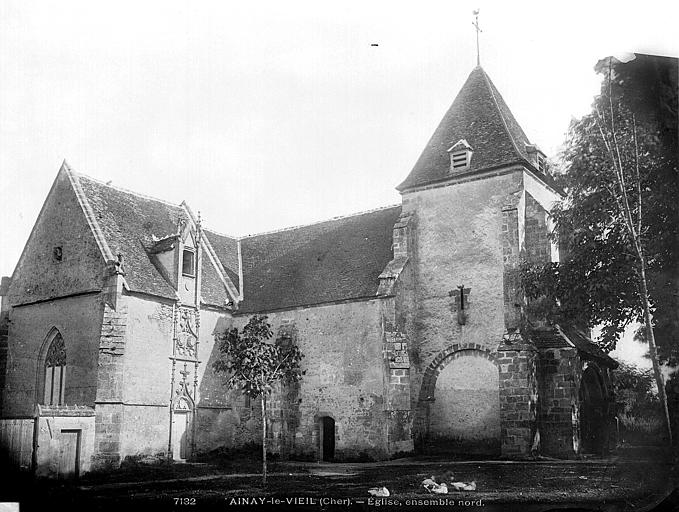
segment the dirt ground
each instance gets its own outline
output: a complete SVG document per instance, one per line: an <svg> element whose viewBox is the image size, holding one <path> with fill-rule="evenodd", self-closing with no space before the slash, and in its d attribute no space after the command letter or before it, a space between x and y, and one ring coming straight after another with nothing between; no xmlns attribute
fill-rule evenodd
<svg viewBox="0 0 679 512"><path fill-rule="evenodd" d="M24 478L0 490L0 500L21 502L21 510L44 510L46 503L67 510L171 510L192 509L229 510L270 508L276 510L369 510L378 508L460 510L508 511L577 510L650 510L671 492L676 478L673 465L664 451L640 451L604 458L575 461L542 460L521 462L507 461L467 461L425 457L401 459L377 463L331 463L277 462L271 463L268 485L263 488L259 461L251 459L236 459L197 464L130 465L110 475L87 475L76 482L37 482ZM430 494L421 485L422 480L434 476L437 481L450 477L450 472L456 481L476 482L477 490L437 495ZM390 497L370 498L368 489L384 486L390 491ZM678 500L675 507L666 510L679 510Z"/></svg>

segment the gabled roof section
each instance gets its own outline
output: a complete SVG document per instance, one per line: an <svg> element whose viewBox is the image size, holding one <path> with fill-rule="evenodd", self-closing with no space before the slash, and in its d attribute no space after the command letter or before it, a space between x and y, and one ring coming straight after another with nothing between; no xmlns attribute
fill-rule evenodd
<svg viewBox="0 0 679 512"><path fill-rule="evenodd" d="M556 326L580 352L585 354L589 358L601 363L610 368L617 368L620 364L602 350L581 330L573 327L570 327Z"/></svg>
<svg viewBox="0 0 679 512"><path fill-rule="evenodd" d="M460 151L464 150L468 150L473 151L473 149L465 139L461 139L447 150L447 152L451 152L455 150Z"/></svg>
<svg viewBox="0 0 679 512"><path fill-rule="evenodd" d="M300 227L241 238L241 252L243 271L244 300L240 307L239 312L258 312L376 296L379 284L379 276L392 258L392 241L393 227L402 211L398 205Z"/></svg>
<svg viewBox="0 0 679 512"><path fill-rule="evenodd" d="M450 179L450 163L448 149L463 138L474 150L474 157L466 174L518 163L526 164L532 169L526 150L526 145L529 141L500 94L484 70L479 65L471 73L449 109L444 116L406 180L396 188L401 191Z"/></svg>
<svg viewBox="0 0 679 512"><path fill-rule="evenodd" d="M152 262L149 253L156 245L159 240L171 239L176 234L179 219L186 216L184 210L179 206L108 185L79 173L77 178L112 254L122 254L126 281L130 290L172 299L176 298L176 292Z"/></svg>
<svg viewBox="0 0 679 512"><path fill-rule="evenodd" d="M217 257L223 266L226 273L236 287L240 288L238 271L239 267L238 252L238 239L230 236L221 234L204 228L203 232L211 244Z"/></svg>
<svg viewBox="0 0 679 512"><path fill-rule="evenodd" d="M574 347L586 359L591 359L611 368L616 368L619 364L599 348L586 334L579 330L574 328L564 328L561 326L545 329L534 329L530 331L530 338L538 349L544 349Z"/></svg>
<svg viewBox="0 0 679 512"><path fill-rule="evenodd" d="M178 297L174 287L158 264L155 255L175 249L179 236L180 218L185 226L192 225L195 230L196 223L191 211L186 204L177 205L109 185L84 175L69 170L72 181L79 191L81 202L89 212L96 229L108 252L112 255L122 254L126 283L131 291L172 299ZM228 264L233 264L233 258L227 258L228 251L226 242L209 232L202 260L201 296L206 303L223 306L233 300L226 288L230 288L234 298L238 295L229 279L234 275L233 267L226 271L227 278L219 267L221 258L207 253L218 252L212 248L212 239L218 240L218 247Z"/></svg>

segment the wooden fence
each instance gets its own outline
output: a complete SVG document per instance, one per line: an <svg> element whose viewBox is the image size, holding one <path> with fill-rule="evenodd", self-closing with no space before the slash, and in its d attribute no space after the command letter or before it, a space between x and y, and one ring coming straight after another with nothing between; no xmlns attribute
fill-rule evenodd
<svg viewBox="0 0 679 512"><path fill-rule="evenodd" d="M15 469L30 470L32 463L35 418L28 419L0 419L0 447L4 459Z"/></svg>

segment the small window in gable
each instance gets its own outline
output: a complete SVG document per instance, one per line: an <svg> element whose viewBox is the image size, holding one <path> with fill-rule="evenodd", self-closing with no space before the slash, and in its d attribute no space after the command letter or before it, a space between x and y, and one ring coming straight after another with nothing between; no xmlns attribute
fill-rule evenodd
<svg viewBox="0 0 679 512"><path fill-rule="evenodd" d="M183 250L182 267L182 274L188 276L195 276L195 252L190 249L186 248Z"/></svg>
<svg viewBox="0 0 679 512"><path fill-rule="evenodd" d="M473 151L471 147L466 140L462 139L447 150L450 156L450 172L458 172L466 170L470 168Z"/></svg>

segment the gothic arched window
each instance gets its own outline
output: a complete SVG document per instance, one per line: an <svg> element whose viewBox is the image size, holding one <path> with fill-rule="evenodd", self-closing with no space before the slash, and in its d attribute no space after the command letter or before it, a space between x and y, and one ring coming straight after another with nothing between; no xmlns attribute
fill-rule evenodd
<svg viewBox="0 0 679 512"><path fill-rule="evenodd" d="M64 397L66 370L66 351L64 342L60 333L56 333L47 351L44 368L44 390L43 405L64 405Z"/></svg>

